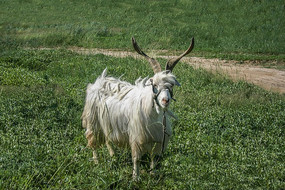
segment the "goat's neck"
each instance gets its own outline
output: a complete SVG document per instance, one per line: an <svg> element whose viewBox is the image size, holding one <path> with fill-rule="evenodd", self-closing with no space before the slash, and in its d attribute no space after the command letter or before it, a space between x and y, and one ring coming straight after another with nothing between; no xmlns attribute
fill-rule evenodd
<svg viewBox="0 0 285 190"><path fill-rule="evenodd" d="M165 114L166 112L167 114L167 109L164 109L159 106L160 105L155 104L153 107L151 115L152 117L152 119L157 120L162 120L162 119Z"/></svg>

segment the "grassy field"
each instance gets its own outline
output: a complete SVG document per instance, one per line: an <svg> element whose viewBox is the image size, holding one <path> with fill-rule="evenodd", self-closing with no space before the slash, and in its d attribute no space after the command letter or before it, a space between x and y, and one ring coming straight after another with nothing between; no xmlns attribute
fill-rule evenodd
<svg viewBox="0 0 285 190"><path fill-rule="evenodd" d="M243 82L233 82L222 75L214 75L200 69L194 69L188 65L181 63L176 66L174 73L182 86L175 89L174 93L177 100L171 107L180 120L172 120L174 133L158 173L154 177L148 174L148 157L143 158L141 177L139 182L132 181L132 167L130 150L116 149L118 154L111 159L106 148L100 150L100 164L96 165L91 161L92 153L86 146L86 141L80 118L82 112L87 84L94 81L107 66L109 75L119 77L132 83L140 76L151 76L152 72L147 62L130 58L116 58L99 55L79 55L63 49L67 46L131 49L130 37L135 36L144 49L166 49L172 51L183 51L188 44L190 37L195 36L196 40L195 55L241 59L255 59L284 61L285 44L284 29L284 1L202 1L108 1L44 1L40 0L6 1L2 0L0 16L0 183L0 189L185 189L285 189L285 137L284 133L285 121L285 96L265 91L253 85ZM56 50L28 50L24 47L63 47Z"/></svg>
<svg viewBox="0 0 285 190"><path fill-rule="evenodd" d="M195 70L190 66L182 64L178 65L175 73L182 87L175 89L175 96L178 100L173 105L173 110L180 119L173 122L174 134L158 175L154 178L146 172L142 173L142 180L137 183L132 182L131 177L132 166L130 152L126 150L116 150L120 153L112 160L104 147L101 151L101 163L95 166L91 160L91 150L87 149L84 131L81 127L80 117L83 107L86 84L94 81L104 68L108 67L110 75L118 77L124 74L123 79L132 82L139 76L153 75L147 63L130 58L122 59L107 57L102 55L90 56L77 55L64 50L48 51L9 51L1 56L0 83L0 144L1 148L0 159L0 189L26 189L37 188L42 189L49 188L78 189L119 187L117 188L168 189L216 189L220 188L233 189L267 188L274 189L280 189L285 187L285 157L284 152L285 100L284 96L266 92L252 85L242 82L234 83L222 76L215 76L202 70ZM148 168L146 164L142 169L146 171Z"/></svg>
<svg viewBox="0 0 285 190"><path fill-rule="evenodd" d="M153 49L184 50L192 36L196 37L195 53L199 54L225 58L246 59L256 59L260 58L285 60L285 18L284 0L267 1L259 0L246 1L236 0L232 1L224 0L214 1L210 0L200 1L176 0L158 1L122 0L114 1L110 0L60 1L27 0L23 1L15 0L8 1L2 0L0 4L1 8L0 33L0 39L2 43L19 46L74 46L131 49L130 40L132 35L138 38L143 47Z"/></svg>

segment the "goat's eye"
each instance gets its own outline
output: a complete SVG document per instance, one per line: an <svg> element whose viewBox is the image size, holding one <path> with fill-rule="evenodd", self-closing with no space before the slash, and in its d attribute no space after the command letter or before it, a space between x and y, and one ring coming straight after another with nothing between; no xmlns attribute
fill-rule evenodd
<svg viewBox="0 0 285 190"><path fill-rule="evenodd" d="M157 85L153 85L153 89L156 94L158 91L158 86Z"/></svg>

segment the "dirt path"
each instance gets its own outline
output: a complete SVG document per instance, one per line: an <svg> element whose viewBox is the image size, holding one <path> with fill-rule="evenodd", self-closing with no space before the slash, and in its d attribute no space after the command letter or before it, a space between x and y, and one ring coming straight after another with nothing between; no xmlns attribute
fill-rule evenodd
<svg viewBox="0 0 285 190"><path fill-rule="evenodd" d="M185 62L190 64L197 68L201 67L209 71L214 72L219 72L228 75L232 79L236 81L239 80L244 80L248 82L259 86L267 90L282 93L280 94L285 94L285 71L278 70L276 69L272 69L255 66L243 64L244 65L237 65L238 61L228 61L216 59L207 59L195 57L190 58L185 58Z"/></svg>
<svg viewBox="0 0 285 190"><path fill-rule="evenodd" d="M181 61L186 63L196 68L203 68L211 72L216 72L228 75L232 79L236 81L239 80L244 80L248 82L259 86L267 90L277 92L285 95L285 71L278 70L243 64L244 65L237 65L238 61L228 61L217 59L207 59L199 57L184 57ZM67 48L74 52L82 54L102 54L110 56L119 57L127 57L129 56L140 59L143 58L135 52L121 51L117 50L97 49L90 49L75 47ZM168 59L173 56L156 56L156 57ZM150 57L156 54L158 52L150 53Z"/></svg>

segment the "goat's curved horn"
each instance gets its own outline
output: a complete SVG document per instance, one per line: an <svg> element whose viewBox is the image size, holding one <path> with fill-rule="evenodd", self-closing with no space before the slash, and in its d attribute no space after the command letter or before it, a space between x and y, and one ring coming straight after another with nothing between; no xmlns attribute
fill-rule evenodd
<svg viewBox="0 0 285 190"><path fill-rule="evenodd" d="M161 70L162 70L160 65L158 61L153 58L150 57L143 52L138 45L134 37L132 37L132 43L134 48L138 54L142 55L148 60L151 65L152 68L155 74L156 73L161 72Z"/></svg>
<svg viewBox="0 0 285 190"><path fill-rule="evenodd" d="M191 44L187 50L177 58L173 58L169 60L168 61L166 65L166 66L165 70L169 70L172 71L175 66L180 60L181 58L188 54L193 50L194 46L194 38L193 36Z"/></svg>

